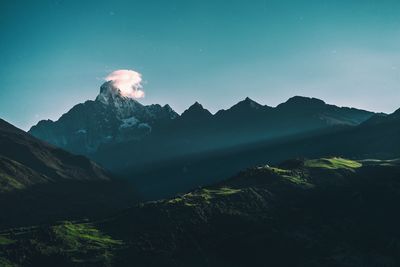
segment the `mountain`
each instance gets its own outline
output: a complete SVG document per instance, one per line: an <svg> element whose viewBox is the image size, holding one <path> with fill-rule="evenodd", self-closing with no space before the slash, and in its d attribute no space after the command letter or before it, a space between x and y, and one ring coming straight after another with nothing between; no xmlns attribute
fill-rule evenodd
<svg viewBox="0 0 400 267"><path fill-rule="evenodd" d="M58 148L44 143L34 138L23 131L0 119L0 143L1 149L0 153L1 175L1 186L0 191L1 193L27 189L32 186L40 184L71 180L84 181L96 180L101 181L109 181L110 178L106 172L97 165L86 158L82 156L75 156Z"/></svg>
<svg viewBox="0 0 400 267"><path fill-rule="evenodd" d="M227 133L225 138L230 146L268 139L299 134L311 131L319 130L337 126L354 126L363 122L371 117L373 113L361 110L330 105L319 99L296 96L274 108L268 106L264 106L248 98L242 101L225 111L216 112L215 124L217 127L217 132L225 131Z"/></svg>
<svg viewBox="0 0 400 267"><path fill-rule="evenodd" d="M61 149L38 140L25 132L0 119L0 207L2 211L0 215L0 226L24 224L53 220L69 217L90 216L98 212L103 213L111 208L126 207L132 191L131 189L125 189L126 185L121 181L117 180L96 164L83 156L74 155ZM98 205L104 205L104 212ZM117 197L113 196L118 191Z"/></svg>
<svg viewBox="0 0 400 267"><path fill-rule="evenodd" d="M234 105L230 108L227 110L221 110L216 113L216 117L225 118L227 119L225 120L239 120L253 117L257 114L267 113L268 112L273 110L273 108L268 106L263 106L248 97Z"/></svg>
<svg viewBox="0 0 400 267"><path fill-rule="evenodd" d="M398 109L390 115L381 113L376 114L373 116L368 120L363 123L364 126L371 126L384 125L390 123L399 123L400 121L400 109Z"/></svg>
<svg viewBox="0 0 400 267"><path fill-rule="evenodd" d="M343 107L338 107L334 105L330 105L319 99L297 96L289 99L288 101L277 106L276 111L287 116L293 116L293 113L296 113L298 117L303 117L309 119L310 121L314 119L319 119L321 123L324 123L332 125L357 125L365 121L371 117L373 113L353 108Z"/></svg>
<svg viewBox="0 0 400 267"><path fill-rule="evenodd" d="M113 87L112 82L106 82L100 87L100 92L95 101L90 101L75 106L58 120L54 122L50 120L41 121L30 129L29 133L36 137L59 147L78 154L87 154L96 150L103 144L118 143L130 140L139 140L152 132L153 128L164 124L178 116L168 105L163 106L155 105L144 106L132 98L124 97L117 88Z"/></svg>
<svg viewBox="0 0 400 267"><path fill-rule="evenodd" d="M210 112L206 109L204 109L202 105L200 103L196 102L181 114L180 120L183 120L196 122L206 120L211 118L212 116L211 112Z"/></svg>
<svg viewBox="0 0 400 267"><path fill-rule="evenodd" d="M101 164L111 171L131 180L140 189L147 188L158 191L169 190L169 194L187 190L193 187L217 180L193 181L193 177L207 174L207 177L218 177L222 179L232 172L244 167L243 164L234 165L222 164L215 166L210 162L211 155L239 147L282 139L290 139L316 132L335 131L344 128L353 128L371 118L375 113L356 109L330 105L319 99L297 96L275 107L262 105L249 98L247 98L226 110L220 110L214 115L197 102L180 115L176 114L169 106L162 107L158 105L144 106L135 100L123 97L117 89L108 82L101 86L100 93L96 100L77 105L55 122L47 121L40 122L29 131L33 135L45 141L74 153L82 154ZM191 170L197 170L200 162L212 164L214 169L209 173L202 171L193 174ZM242 160L252 166L254 155ZM271 153L274 157L280 153Z"/></svg>
<svg viewBox="0 0 400 267"><path fill-rule="evenodd" d="M263 165L243 171L229 179L215 185L201 188L168 199L144 203L104 220L96 222L65 222L55 225L11 230L0 233L0 260L10 264L37 266L46 266L55 262L60 266L128 266L133 263L137 266L291 266L299 267L336 266L398 266L400 262L399 252L400 232L398 225L400 221L397 204L400 200L400 160L351 160L334 157L330 158L288 160L275 166Z"/></svg>
<svg viewBox="0 0 400 267"><path fill-rule="evenodd" d="M335 155L350 158L376 158L383 159L400 158L400 114L398 110L392 114L377 114L359 125L328 128L299 134L244 144L210 151L206 151L169 159L159 163L157 169L146 166L134 169L129 167L116 171L122 175L128 174L132 177L147 177L146 182L137 181L137 184L151 199L170 195L177 192L183 192L199 185L204 185L218 181L230 176L242 169L259 164L265 161L277 163L287 158L304 157L325 157Z"/></svg>
<svg viewBox="0 0 400 267"><path fill-rule="evenodd" d="M220 110L213 116L197 102L182 114L181 123L189 124L192 131L195 127L198 133L201 133L206 142L214 142L218 144L213 146L229 146L288 135L291 135L334 126L355 126L369 119L374 113L358 109L341 107L330 105L319 99L296 96L281 104L274 108L262 105L247 97L227 110ZM194 117L182 116L195 111L194 106L199 107L198 113L204 113L202 121L206 120L206 125L197 126L199 119ZM175 125L169 127L171 132L176 132ZM183 131L180 128L178 132Z"/></svg>
<svg viewBox="0 0 400 267"><path fill-rule="evenodd" d="M326 104L321 100L303 97L295 97L274 108L261 105L248 98L226 110L220 110L214 116L200 104L196 102L180 116L174 119L169 123L154 130L151 134L140 140L135 140L119 144L104 146L89 156L113 170L124 168L133 164L133 168L141 165L196 153L226 148L239 145L289 136L320 130L338 127L348 127L357 125L369 119L375 113L351 108L343 108ZM130 157L135 159L133 162L119 160ZM134 156L136 152L140 153L140 157ZM111 160L108 155L113 155Z"/></svg>
<svg viewBox="0 0 400 267"><path fill-rule="evenodd" d="M168 106L153 105L145 106L133 99L123 96L117 88L113 86L112 82L106 82L100 87L100 92L95 101L89 101L75 106L57 121L43 120L31 128L29 132L36 137L71 152L96 157L96 153L104 147L120 146L125 147L124 143L131 143L135 147L148 139L153 143L172 143L167 146L183 146L179 139L185 140L185 147L188 151L184 149L176 152L185 153L213 149L304 132L339 125L357 125L371 117L375 113L349 108L342 108L327 104L319 99L296 96L275 108L262 105L248 98L238 103L227 110L220 110L214 116L197 101L180 116Z"/></svg>
<svg viewBox="0 0 400 267"><path fill-rule="evenodd" d="M292 149L292 153L281 154L291 149L282 150L270 150L267 146L263 151L252 154L245 151L276 142L281 143L285 140L300 139L307 135L313 136L355 127L369 119L375 113L349 108L343 108L326 104L321 100L303 97L294 97L275 108L261 105L248 98L228 109L212 115L198 103L194 105L169 124L159 128L142 140L101 147L97 152L91 155L92 159L102 164L120 175L130 179L147 197L156 198L188 190L199 185L203 185L221 180L239 170L248 166L252 166L265 158L256 156L262 153L269 154L267 159L283 160L285 158L298 155L296 150ZM243 151L244 157L237 151ZM233 160L236 164L227 164ZM225 161L225 156L231 160ZM321 149L321 156L325 155Z"/></svg>

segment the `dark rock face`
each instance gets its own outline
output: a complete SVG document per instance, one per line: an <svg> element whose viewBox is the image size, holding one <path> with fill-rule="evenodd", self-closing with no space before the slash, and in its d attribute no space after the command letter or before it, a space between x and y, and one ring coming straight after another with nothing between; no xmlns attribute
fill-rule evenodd
<svg viewBox="0 0 400 267"><path fill-rule="evenodd" d="M344 128L352 128L370 118L374 113L366 111L329 105L320 100L302 97L297 97L275 108L260 104L248 98L225 110L221 110L213 115L197 102L170 123L156 129L143 139L102 147L90 157L113 170L130 177L139 177L153 175L155 179L169 174L177 180L174 186L169 179L158 179L168 181L164 188L172 188L177 185L179 180L191 181L191 178L199 173L188 174L187 170L194 172L196 162L199 162L199 169L202 164L210 164L209 177L226 177L226 170L230 169L238 164L213 163L210 156L213 153L226 153L233 156L232 152L241 149L245 149L249 146L256 147L266 142L272 142L278 139L285 140L324 131L329 132ZM248 166L254 164L256 155L251 154L239 157L235 161L247 162ZM164 170L165 175L156 173L164 167L169 171ZM155 181L149 183L149 187L154 188ZM188 184L189 188L195 186L195 182ZM245 166L240 164L235 171ZM270 152L276 156L281 153ZM288 157L297 157L294 153ZM173 165L179 161L183 164ZM170 172L173 167L175 172ZM281 156L278 160L284 160ZM158 168L154 168L156 162ZM206 175L202 171L200 175Z"/></svg>
<svg viewBox="0 0 400 267"><path fill-rule="evenodd" d="M190 107L180 116L168 106L152 105L145 106L133 99L122 96L119 90L113 86L111 82L106 82L100 87L100 92L95 101L89 101L75 106L58 120L54 122L49 120L40 122L31 128L29 132L36 137L72 152L87 155L95 154L102 145L108 147L118 144L142 140L149 136L156 136L150 142L163 143L168 143L176 137L190 144L185 144L189 151L196 151L200 148L211 149L251 142L268 138L276 137L305 132L337 125L358 125L371 117L375 113L349 108L342 108L327 104L319 99L296 96L275 108L264 106L248 98L238 103L227 110L220 110L214 115L197 102Z"/></svg>
<svg viewBox="0 0 400 267"><path fill-rule="evenodd" d="M97 150L100 145L105 144L118 143L133 140L139 140L152 132L153 128L167 123L178 115L167 105L163 107L156 105L145 106L133 99L122 96L117 89L112 86L111 82L107 82L101 86L100 92L95 101L87 101L74 107L55 122L49 120L40 122L31 128L29 132L36 137L69 151L81 154L88 154Z"/></svg>

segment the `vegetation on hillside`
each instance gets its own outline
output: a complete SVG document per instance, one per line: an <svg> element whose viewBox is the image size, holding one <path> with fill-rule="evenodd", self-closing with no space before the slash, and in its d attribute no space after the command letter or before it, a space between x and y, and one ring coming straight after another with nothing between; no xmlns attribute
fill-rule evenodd
<svg viewBox="0 0 400 267"><path fill-rule="evenodd" d="M306 160L305 162L305 166L311 168L318 168L337 169L354 169L362 167L362 163L356 161L335 157L333 158L325 158L310 160Z"/></svg>
<svg viewBox="0 0 400 267"><path fill-rule="evenodd" d="M5 231L1 234L0 243L1 248L0 261L3 265L44 266L50 262L59 266L165 266L322 266L398 266L400 262L400 231L398 227L400 220L397 210L397 204L400 200L400 165L398 160L383 161L379 160L367 160L357 161L340 158L323 158L323 159L287 161L275 167L266 165L246 170L227 180L209 187L200 188L174 198L144 203L103 221L88 223L78 223L66 222L53 226Z"/></svg>
<svg viewBox="0 0 400 267"><path fill-rule="evenodd" d="M14 229L4 232L0 235L0 263L7 264L11 266L58 266L112 266L114 254L115 250L123 247L123 241L115 240L96 229L92 224L86 223L81 223L63 222L63 223L45 228L38 227Z"/></svg>

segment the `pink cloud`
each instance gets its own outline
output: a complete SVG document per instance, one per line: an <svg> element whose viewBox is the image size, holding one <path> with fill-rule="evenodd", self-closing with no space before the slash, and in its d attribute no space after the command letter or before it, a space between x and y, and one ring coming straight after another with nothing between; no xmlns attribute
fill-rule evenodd
<svg viewBox="0 0 400 267"><path fill-rule="evenodd" d="M142 75L136 71L130 70L116 70L108 75L105 79L107 81L112 81L113 86L119 89L122 95L128 97L137 99L138 98L143 98L145 94L142 88Z"/></svg>

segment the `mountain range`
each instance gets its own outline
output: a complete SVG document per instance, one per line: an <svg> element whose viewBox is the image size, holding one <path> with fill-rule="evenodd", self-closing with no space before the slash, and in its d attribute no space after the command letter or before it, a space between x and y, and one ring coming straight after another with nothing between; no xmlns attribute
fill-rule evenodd
<svg viewBox="0 0 400 267"><path fill-rule="evenodd" d="M333 127L307 132L300 134L243 144L215 150L191 154L162 161L157 163L157 168L153 168L151 164L142 166L129 166L115 171L133 180L144 191L143 195L156 199L161 196L170 196L177 192L184 192L199 185L205 185L223 180L239 171L248 167L267 162L276 164L286 159L293 158L307 158L338 156L355 159L366 158L391 159L400 157L400 110L388 115L376 114L364 122L355 126ZM144 181L139 177L147 177Z"/></svg>
<svg viewBox="0 0 400 267"><path fill-rule="evenodd" d="M117 88L110 82L106 82L100 87L100 92L95 101L89 101L75 106L58 120L54 122L49 120L41 121L30 129L29 133L40 139L72 152L87 155L93 155L103 148L107 149L115 145L125 146L126 143L150 143L158 143L182 146L182 149L175 150L176 155L218 148L304 132L339 125L358 125L371 117L375 113L351 108L342 108L327 104L320 100L314 98L294 97L274 108L259 104L249 98L238 103L227 110L220 110L214 115L204 108L197 102L179 115L168 106L153 105L145 106L133 99L123 96ZM153 155L150 160L155 160Z"/></svg>
<svg viewBox="0 0 400 267"><path fill-rule="evenodd" d="M143 198L154 199L169 196L203 185L220 181L249 166L253 166L267 160L274 163L290 158L301 157L321 157L335 155L353 158L387 158L399 156L398 125L398 111L390 115L351 108L330 105L319 99L297 96L293 97L276 107L262 105L248 98L225 110L221 110L213 114L197 102L180 115L167 106L162 107L157 105L144 106L132 99L124 97L109 83L104 83L101 88L100 93L96 100L77 105L55 122L40 122L30 130L31 134L50 143L58 145L71 152L84 154L121 177L129 179L142 194ZM83 107L98 106L102 112L91 111ZM143 132L138 131L144 124L150 126ZM85 149L92 143L96 143L96 148ZM127 120L140 122L126 125ZM99 119L81 119L86 117L91 117ZM107 113L105 119L102 111ZM112 129L108 132L101 129ZM80 128L82 133L78 134ZM127 135L121 133L125 131Z"/></svg>

